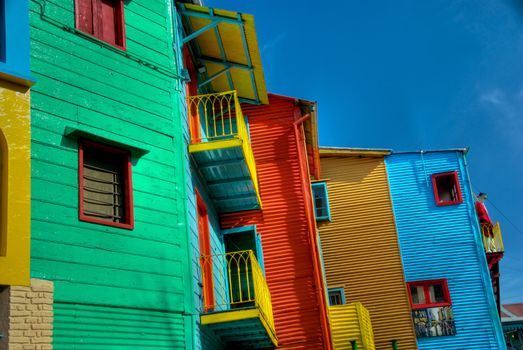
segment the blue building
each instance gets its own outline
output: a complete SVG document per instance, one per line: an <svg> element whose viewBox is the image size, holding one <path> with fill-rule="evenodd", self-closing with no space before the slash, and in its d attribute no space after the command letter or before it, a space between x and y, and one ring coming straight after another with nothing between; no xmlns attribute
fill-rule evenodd
<svg viewBox="0 0 523 350"><path fill-rule="evenodd" d="M466 158L467 149L451 149L453 150L393 153L386 157L388 176L405 276L410 297L412 314L419 349L425 350L432 349L458 350L505 349L492 278L497 280L492 270L497 267L497 261L492 260L492 254L502 255L502 251L485 253L480 226L476 217L474 198L468 173Z"/></svg>

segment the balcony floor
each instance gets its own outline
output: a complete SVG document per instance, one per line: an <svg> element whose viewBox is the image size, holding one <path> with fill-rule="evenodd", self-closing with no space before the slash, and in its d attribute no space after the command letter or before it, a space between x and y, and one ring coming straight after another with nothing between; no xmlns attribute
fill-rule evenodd
<svg viewBox="0 0 523 350"><path fill-rule="evenodd" d="M221 213L258 209L260 208L257 196L251 175L241 147L242 141L235 138L223 140L193 144L189 145L189 151L197 164L200 173L205 180L210 195L215 205Z"/></svg>
<svg viewBox="0 0 523 350"><path fill-rule="evenodd" d="M277 343L275 336L262 317L258 309L252 308L251 309L233 310L213 313L201 315L201 323L214 331L217 336L225 343L232 348L245 349L273 349Z"/></svg>

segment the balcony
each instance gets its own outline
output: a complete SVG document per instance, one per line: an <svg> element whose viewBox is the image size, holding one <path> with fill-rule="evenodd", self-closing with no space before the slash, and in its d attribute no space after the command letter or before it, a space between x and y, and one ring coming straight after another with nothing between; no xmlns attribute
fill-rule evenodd
<svg viewBox="0 0 523 350"><path fill-rule="evenodd" d="M335 350L342 349L375 350L374 338L372 328L370 316L366 308L360 302L355 302L349 304L330 306L329 311L331 323L333 344Z"/></svg>
<svg viewBox="0 0 523 350"><path fill-rule="evenodd" d="M490 232L490 225L483 223L481 223L482 236L483 240L484 249L487 254L504 254L504 248L500 226L499 222L492 227L492 232ZM494 235L490 238L488 237Z"/></svg>
<svg viewBox="0 0 523 350"><path fill-rule="evenodd" d="M191 143L188 148L198 167L199 172L205 180L210 195L216 207L221 213L257 209L261 206L255 161L250 142L250 137L247 124L242 112L236 91L192 96L188 98L188 107L191 136Z"/></svg>
<svg viewBox="0 0 523 350"><path fill-rule="evenodd" d="M275 330L270 293L262 270L253 251L249 250L200 257L203 282L210 281L214 285L211 289L212 296L206 298L205 309L201 316L201 324L212 329L217 336L229 347L236 348L271 348L277 346L277 340Z"/></svg>

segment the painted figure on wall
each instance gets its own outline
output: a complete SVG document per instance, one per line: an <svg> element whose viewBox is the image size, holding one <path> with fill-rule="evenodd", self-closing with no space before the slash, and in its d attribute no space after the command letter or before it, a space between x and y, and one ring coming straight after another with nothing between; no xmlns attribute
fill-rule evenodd
<svg viewBox="0 0 523 350"><path fill-rule="evenodd" d="M487 243L487 251L488 253L496 251L495 240L494 242L493 226L492 222L488 214L488 211L484 203L487 198L488 198L486 193L481 192L477 197L477 200L475 205L476 211L483 235L486 237Z"/></svg>

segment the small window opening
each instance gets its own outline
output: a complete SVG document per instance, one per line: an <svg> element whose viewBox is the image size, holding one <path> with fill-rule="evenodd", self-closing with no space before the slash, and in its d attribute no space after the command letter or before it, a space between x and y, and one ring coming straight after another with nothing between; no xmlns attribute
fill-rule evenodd
<svg viewBox="0 0 523 350"><path fill-rule="evenodd" d="M462 202L461 194L457 172L449 172L451 173L435 174L432 177L432 179L436 201L436 205L447 205L458 204Z"/></svg>
<svg viewBox="0 0 523 350"><path fill-rule="evenodd" d="M328 293L329 299L329 305L332 306L337 305L341 305L345 304L344 288L336 288L334 289L329 289Z"/></svg>
<svg viewBox="0 0 523 350"><path fill-rule="evenodd" d="M329 220L331 219L330 215L330 211L327 192L327 187L325 182L317 182L312 184L312 190L316 216L316 220L320 221Z"/></svg>

